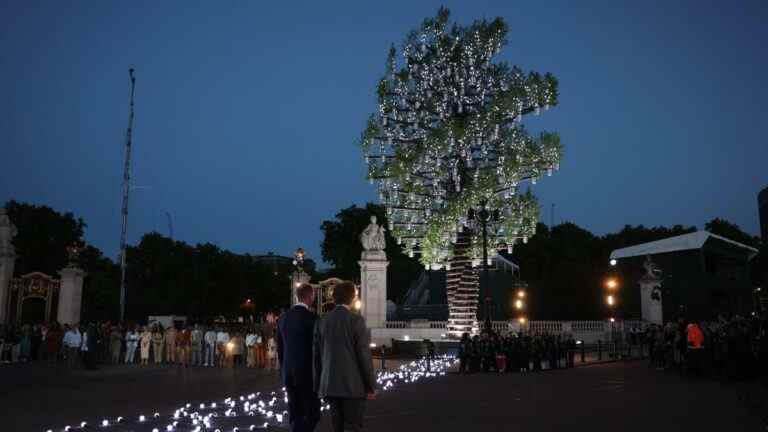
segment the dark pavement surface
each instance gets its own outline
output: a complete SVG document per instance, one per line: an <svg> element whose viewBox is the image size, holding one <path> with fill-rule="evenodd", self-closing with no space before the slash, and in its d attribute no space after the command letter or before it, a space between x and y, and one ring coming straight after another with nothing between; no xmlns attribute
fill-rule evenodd
<svg viewBox="0 0 768 432"><path fill-rule="evenodd" d="M47 367L37 364L27 365L0 365L0 432L61 430L65 425L73 425L86 421L93 425L105 418L136 417L141 414L150 417L155 410L166 414L186 403L208 403L259 391L273 391L280 388L278 375L274 372L253 369L185 368L171 365L142 368L134 366L106 366L97 371L74 370L70 371L62 367Z"/></svg>
<svg viewBox="0 0 768 432"><path fill-rule="evenodd" d="M368 407L366 430L371 432L388 431L564 431L568 430L625 432L702 431L768 431L764 422L768 414L768 391L755 383L722 383L712 380L688 379L671 372L659 372L649 369L646 362L637 361L622 363L609 363L558 371L507 375L479 374L468 376L450 375L423 385L403 386L395 389L395 393L383 395ZM323 432L331 430L325 422Z"/></svg>
<svg viewBox="0 0 768 432"><path fill-rule="evenodd" d="M683 378L672 372L649 370L645 362L603 364L552 372L505 375L481 374L466 376L451 375L413 384L405 384L380 394L377 400L367 405L366 431L556 431L560 430L661 432L666 431L768 431L764 423L768 415L768 391L755 383L735 383ZM187 402L207 402L257 391L272 391L279 387L276 374L258 370L181 368L170 366L141 369L134 367L108 367L96 372L76 371L32 365L0 365L0 432L60 430L64 426L85 420L93 424L102 418L131 417L156 411L167 412ZM325 416L318 431L330 431L330 420Z"/></svg>

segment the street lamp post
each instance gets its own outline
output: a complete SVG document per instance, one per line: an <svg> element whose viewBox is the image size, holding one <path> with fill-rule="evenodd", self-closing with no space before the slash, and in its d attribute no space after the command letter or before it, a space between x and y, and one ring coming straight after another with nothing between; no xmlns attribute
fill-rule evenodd
<svg viewBox="0 0 768 432"><path fill-rule="evenodd" d="M480 204L480 210L476 213L477 219L481 225L482 230L483 264L483 277L484 281L481 292L484 293L485 308L484 327L486 332L490 333L492 329L491 315L492 301L490 290L489 277L487 234L487 226L492 217L499 219L495 211L493 215L487 208L487 203L484 199ZM468 217L471 220L475 218L475 213L473 209L470 209Z"/></svg>
<svg viewBox="0 0 768 432"><path fill-rule="evenodd" d="M294 293L303 280L303 268L305 256L305 252L302 248L298 248L294 254L293 264L295 267L294 277L291 278L291 287L289 291L290 292L289 305L292 307L294 303Z"/></svg>

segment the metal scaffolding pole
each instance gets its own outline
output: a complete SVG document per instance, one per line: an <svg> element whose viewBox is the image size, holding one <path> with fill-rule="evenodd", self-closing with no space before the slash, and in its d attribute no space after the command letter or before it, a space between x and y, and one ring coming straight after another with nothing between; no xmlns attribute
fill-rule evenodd
<svg viewBox="0 0 768 432"><path fill-rule="evenodd" d="M132 140L132 131L134 115L134 95L135 83L134 68L129 68L130 86L129 113L128 120L128 124L126 132L125 149L125 156L123 178L123 195L121 215L122 215L122 221L120 245L120 261L121 271L120 294L120 320L124 320L125 312L126 282L126 262L128 210L130 186L130 163Z"/></svg>

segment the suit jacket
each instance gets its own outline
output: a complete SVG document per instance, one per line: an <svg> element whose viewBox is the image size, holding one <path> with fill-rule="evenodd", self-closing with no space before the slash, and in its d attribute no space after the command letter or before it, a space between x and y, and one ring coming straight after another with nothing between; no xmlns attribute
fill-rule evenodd
<svg viewBox="0 0 768 432"><path fill-rule="evenodd" d="M314 362L313 369L315 389L320 397L363 398L374 391L375 385L370 347L370 340L364 319L359 315L353 313L343 306L338 306L318 321L315 331L313 351Z"/></svg>
<svg viewBox="0 0 768 432"><path fill-rule="evenodd" d="M304 307L296 305L281 317L278 323L278 330L276 335L277 343L277 350L283 385L313 390L312 363L312 354L313 332L318 316Z"/></svg>

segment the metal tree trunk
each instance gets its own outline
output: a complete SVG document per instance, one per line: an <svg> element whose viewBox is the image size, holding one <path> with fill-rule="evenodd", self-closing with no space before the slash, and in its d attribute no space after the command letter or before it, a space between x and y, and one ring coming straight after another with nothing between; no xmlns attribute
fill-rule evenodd
<svg viewBox="0 0 768 432"><path fill-rule="evenodd" d="M470 242L470 234L464 231L457 234L457 241L454 247L454 254L450 261L450 269L446 273L447 293L449 312L448 332L454 337L460 337L464 332L475 333L477 329L477 314L479 290L479 275L477 269L473 268L471 260L467 255Z"/></svg>

